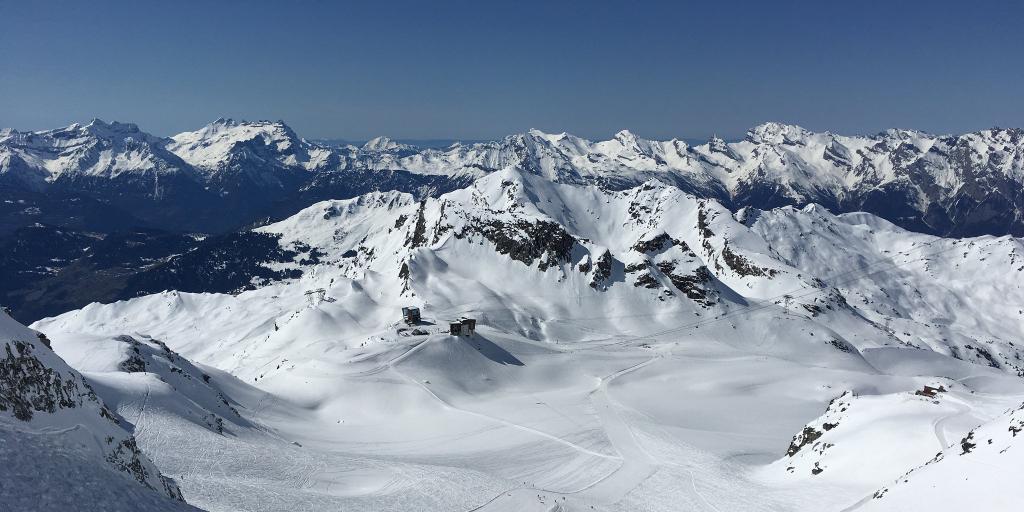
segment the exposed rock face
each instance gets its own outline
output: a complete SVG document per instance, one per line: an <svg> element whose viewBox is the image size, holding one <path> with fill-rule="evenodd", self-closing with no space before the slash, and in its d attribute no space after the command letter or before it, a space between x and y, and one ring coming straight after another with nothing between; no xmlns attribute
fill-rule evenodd
<svg viewBox="0 0 1024 512"><path fill-rule="evenodd" d="M772 277L776 272L772 269L762 268L752 264L743 256L732 251L726 242L721 252L723 259L730 269L742 276L763 276Z"/></svg>
<svg viewBox="0 0 1024 512"><path fill-rule="evenodd" d="M822 432L812 427L808 426L795 436L787 450L786 455L791 457L801 450L804 447L813 443L822 436Z"/></svg>
<svg viewBox="0 0 1024 512"><path fill-rule="evenodd" d="M667 233L662 233L647 240L643 240L639 241L633 246L633 250L642 253L651 253L660 252L673 245L681 245L685 251L689 250L685 243L672 239Z"/></svg>
<svg viewBox="0 0 1024 512"><path fill-rule="evenodd" d="M692 300L705 305L710 305L716 302L713 296L715 292L707 286L715 279L707 268L703 265L699 267L691 274L680 274L676 272L677 262L673 261L658 263L659 270L668 277L674 286Z"/></svg>
<svg viewBox="0 0 1024 512"><path fill-rule="evenodd" d="M533 265L534 261L539 261L538 269L543 271L555 265L568 262L572 248L578 241L557 223L541 220L535 221L519 220L509 223L493 220L482 220L478 223L469 226L457 237L463 237L473 234L477 234L493 243L497 251L527 265Z"/></svg>
<svg viewBox="0 0 1024 512"><path fill-rule="evenodd" d="M36 412L53 413L60 409L68 409L82 406L84 401L100 404L95 394L84 382L73 377L68 378L57 371L44 365L33 353L34 345L26 341L12 340L4 345L6 354L0 361L0 412L12 412L15 418L24 421L30 421ZM113 418L109 411L100 405L101 416Z"/></svg>
<svg viewBox="0 0 1024 512"><path fill-rule="evenodd" d="M426 229L426 221L424 215L424 210L426 206L425 202L421 202L416 217L416 224L406 243L410 248L415 248L423 245L428 241L425 235ZM396 222L396 226L401 224Z"/></svg>
<svg viewBox="0 0 1024 512"><path fill-rule="evenodd" d="M794 436L786 452L786 457L793 459L799 454L803 457L801 462L792 461L787 469L792 473L798 464L810 465L809 470L810 474L816 476L827 470L825 455L835 445L827 439L822 439L827 433L834 430L843 423L844 415L851 405L852 400L857 397L851 392L845 392L829 403L824 415L805 427Z"/></svg>
<svg viewBox="0 0 1024 512"><path fill-rule="evenodd" d="M594 271L590 285L592 288L599 289L603 289L607 287L607 282L611 275L612 271L613 258L610 251L605 250L594 265Z"/></svg>
<svg viewBox="0 0 1024 512"><path fill-rule="evenodd" d="M639 273L634 282L634 286L639 287L643 287L651 289L656 289L661 287L661 285L652 273L652 272L648 266L648 269Z"/></svg>

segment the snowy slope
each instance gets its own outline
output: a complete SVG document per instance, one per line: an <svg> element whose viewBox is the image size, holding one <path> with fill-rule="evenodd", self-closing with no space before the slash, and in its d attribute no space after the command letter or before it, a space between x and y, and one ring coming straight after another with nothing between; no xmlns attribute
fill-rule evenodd
<svg viewBox="0 0 1024 512"><path fill-rule="evenodd" d="M192 510L183 501L175 481L163 476L137 446L135 438L125 430L125 422L113 413L79 374L51 351L45 337L17 323L0 311L0 336L6 356L0 360L0 449L4 462L0 501L13 510L55 510L83 506L113 510L134 510L141 506L153 510Z"/></svg>
<svg viewBox="0 0 1024 512"><path fill-rule="evenodd" d="M863 501L858 510L962 510L968 508L983 510L1012 510L1018 507L1023 496L1020 487L1016 483L1023 463L1019 435L1024 427L1024 403L1009 409L1003 414L971 430L965 436L939 452L930 460L901 476Z"/></svg>
<svg viewBox="0 0 1024 512"><path fill-rule="evenodd" d="M165 472L180 480L186 498L210 510L324 508L359 510L680 510L841 510L890 485L892 481L1020 402L1021 288L1011 276L1021 271L1021 240L1009 236L955 240L915 234L868 214L833 215L820 206L735 211L654 179L624 190L557 183L526 169L492 170L467 188L424 199L392 190L321 202L256 231L272 235L294 260L266 263L279 278L254 280L254 289L227 294L168 291L110 304L94 304L32 325L52 338L57 351L101 385L96 388L128 418L142 417L139 396L157 397L140 442ZM465 314L479 320L473 337L448 336L447 322ZM412 328L400 323L399 309L409 304L423 308L424 324ZM146 372L124 372L136 347ZM208 413L222 419L223 433L204 420ZM213 386L199 385L202 372L212 376ZM930 397L925 386L944 389Z"/></svg>
<svg viewBox="0 0 1024 512"><path fill-rule="evenodd" d="M777 257L813 275L822 275L848 268L849 275L841 275L833 283L866 319L884 327L891 336L903 343L1024 375L1024 365L1018 339L1024 326L1023 297L1019 277L1024 270L1024 244L1019 238L990 236L968 239L947 239L907 232L883 220L864 214L833 215L823 208L812 205L801 210L782 208L758 216L753 226L769 243Z"/></svg>
<svg viewBox="0 0 1024 512"><path fill-rule="evenodd" d="M477 311L486 318L491 308L503 312L491 320L539 341L558 338L579 328L557 317L578 308L588 310L603 333L628 333L657 324L675 325L680 315L696 320L749 305L749 301L771 299L790 290L820 287L770 256L766 244L718 204L689 197L674 188L655 183L621 193L554 184L526 174L506 170L479 181L473 187L419 203L407 194L388 192L317 204L282 222L259 229L281 235L282 246L307 248L295 261L317 252L319 263L300 278L232 296L170 292L124 303L134 311L92 305L55 321L94 326L101 332L128 316L152 319L158 326L137 329L161 339L198 320L186 310L204 310L215 332L233 333L253 320L233 313L236 308L257 308L260 328L249 328L242 339L233 334L224 342L243 351L259 338L259 350L277 353L273 347L295 346L295 338L308 335L309 321L349 333L348 347L387 326L395 308L410 300L451 316ZM207 362L208 345L196 339L198 352L176 347L185 354ZM623 303L632 303L646 313L637 317L619 314ZM856 321L855 312L839 306L832 315ZM829 304L828 292L807 301ZM226 359L213 364L228 370ZM291 324L304 326L295 333Z"/></svg>
<svg viewBox="0 0 1024 512"><path fill-rule="evenodd" d="M109 396L132 389L137 398L142 397L150 414L153 408L162 407L201 427L219 433L232 425L249 426L211 376L169 348L161 341L145 336L120 335L115 337L84 338L76 340L59 339L54 341L56 350L72 365L86 376L102 396ZM124 416L124 399L112 400L105 398L109 406ZM141 427L136 423L137 436Z"/></svg>

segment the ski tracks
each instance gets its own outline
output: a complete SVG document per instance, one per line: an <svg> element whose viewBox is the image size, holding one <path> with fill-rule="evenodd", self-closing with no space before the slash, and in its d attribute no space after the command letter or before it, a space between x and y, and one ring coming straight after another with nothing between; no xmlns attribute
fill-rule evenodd
<svg viewBox="0 0 1024 512"><path fill-rule="evenodd" d="M448 409L455 410L494 422L553 441L588 455L609 459L621 459L619 457L594 451L552 434L541 431L528 426L516 423L493 416L461 408L456 406L445 400L424 384L410 377L392 365L392 370L404 380L422 389L443 406ZM399 356L404 359L409 353Z"/></svg>
<svg viewBox="0 0 1024 512"><path fill-rule="evenodd" d="M151 386L148 382L146 385L146 391L141 406L140 406L138 418L136 419L134 433L133 431L134 436L137 440L145 430L145 424L144 419L146 410L150 398L151 390Z"/></svg>
<svg viewBox="0 0 1024 512"><path fill-rule="evenodd" d="M511 497L513 493L541 491L555 496L584 495L588 498L607 503L614 503L620 500L630 491L641 484L657 471L657 467L660 463L642 448L628 424L619 414L613 401L607 393L608 384L618 378L646 367L661 359L661 355L619 370L601 378L599 383L588 395L597 412L602 428L618 453L618 458L602 454L600 456L622 460L620 466L586 486L570 492L554 492L541 488L517 486L503 491L470 511L484 510L504 497ZM561 439L525 426L517 426L549 438L553 438L590 454L595 453ZM516 425L497 418L491 418L505 424ZM444 402L431 391L427 389L436 398ZM422 387L426 387L417 382Z"/></svg>
<svg viewBox="0 0 1024 512"><path fill-rule="evenodd" d="M972 410L959 399L951 396L946 396L947 400L956 410L935 420L933 424L934 433L940 445L940 448L943 453L946 453L952 445L947 439L945 435L945 430L943 424Z"/></svg>

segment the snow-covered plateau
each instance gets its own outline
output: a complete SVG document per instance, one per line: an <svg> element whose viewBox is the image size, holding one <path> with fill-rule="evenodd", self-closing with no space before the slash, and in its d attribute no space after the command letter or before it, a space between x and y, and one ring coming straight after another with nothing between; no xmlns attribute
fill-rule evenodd
<svg viewBox="0 0 1024 512"><path fill-rule="evenodd" d="M667 511L1016 510L1024 500L1024 373L1024 240L1008 235L950 239L911 231L869 213L835 213L817 204L760 209L728 203L746 175L774 176L773 167L749 162L788 159L825 143L832 159L869 172L779 174L791 191L861 180L887 180L899 173L873 159L884 142L927 155L954 142L910 132L887 133L879 139L847 139L765 124L742 142L690 148L678 141L655 143L622 132L612 141L594 143L564 135L525 134L557 149L524 168L509 154L498 143L422 151L379 138L356 150L366 167L424 173L454 161L469 186L431 195L385 190L319 202L248 233L277 247L245 285L230 293L165 291L106 304L96 303L22 327L4 315L0 339L9 345L0 373L0 449L23 463L0 469L0 499L25 501L34 485L74 487L82 500L95 499L98 480L139 509L185 507L173 498L175 488L189 505L208 510ZM31 346L39 372L57 372L75 385L74 408L35 407L28 421L7 404L30 399L37 387L8 385L26 363L18 343ZM219 169L235 123L225 121L162 146L191 169ZM336 157L315 148L278 141L247 150L248 158L268 158L271 144L288 157L280 165L317 170ZM146 479L111 465L103 435L134 442ZM1019 130L966 135L968 141L1021 148ZM717 197L654 175L674 173L725 190ZM628 171L600 164L600 180L581 179L598 150ZM1019 179L1021 150L1000 149L1007 174ZM449 323L463 317L476 319L476 332L451 335ZM935 182L953 186L956 175L924 162ZM218 279L234 269L207 265L201 278ZM404 324L402 307L419 307L421 322ZM717 171L691 176L683 162ZM34 483L32 460L49 480ZM609 175L630 178L608 187Z"/></svg>

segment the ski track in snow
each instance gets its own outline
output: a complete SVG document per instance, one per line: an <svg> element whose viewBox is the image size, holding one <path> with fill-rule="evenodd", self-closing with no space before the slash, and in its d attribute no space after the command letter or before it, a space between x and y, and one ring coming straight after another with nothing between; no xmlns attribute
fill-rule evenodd
<svg viewBox="0 0 1024 512"><path fill-rule="evenodd" d="M617 468L593 482L573 491L560 492L534 487L515 487L505 490L471 511L482 511L492 507L501 507L501 501L508 498L520 498L525 494L541 491L556 497L563 497L581 494L599 503L613 503L642 482L656 470L657 461L647 453L637 441L628 425L615 410L616 406L608 395L607 388L609 383L622 376L641 369L657 361L661 357L657 356L646 361L636 364L602 377L596 387L587 394L598 412L602 428L613 444L622 462Z"/></svg>
<svg viewBox="0 0 1024 512"><path fill-rule="evenodd" d="M953 445L946 439L944 424L949 421L955 418L963 415L969 412L970 408L957 399L952 397L942 397L952 402L956 410L951 413L936 419L933 424L936 437L940 446L940 451L948 455L952 455L948 452Z"/></svg>
<svg viewBox="0 0 1024 512"><path fill-rule="evenodd" d="M140 405L136 421L135 422L134 436L138 439L145 431L145 415L149 402L151 390L151 386L147 381L146 386L146 390Z"/></svg>

